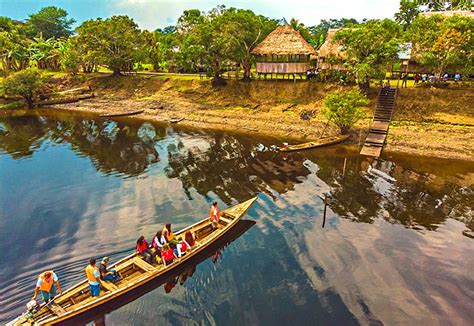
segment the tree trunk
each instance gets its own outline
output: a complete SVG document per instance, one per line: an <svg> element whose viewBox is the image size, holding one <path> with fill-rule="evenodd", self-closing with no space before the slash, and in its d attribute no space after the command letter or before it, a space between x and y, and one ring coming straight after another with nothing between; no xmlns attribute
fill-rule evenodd
<svg viewBox="0 0 474 326"><path fill-rule="evenodd" d="M250 62L247 57L246 59L243 60L242 64L244 71L243 81L244 80L249 81L251 79L250 76L251 70L251 66Z"/></svg>
<svg viewBox="0 0 474 326"><path fill-rule="evenodd" d="M32 96L26 96L25 98L27 105L29 109L33 109L34 107L34 105Z"/></svg>
<svg viewBox="0 0 474 326"><path fill-rule="evenodd" d="M122 76L122 75L119 68L113 68L113 74L111 75L116 76Z"/></svg>

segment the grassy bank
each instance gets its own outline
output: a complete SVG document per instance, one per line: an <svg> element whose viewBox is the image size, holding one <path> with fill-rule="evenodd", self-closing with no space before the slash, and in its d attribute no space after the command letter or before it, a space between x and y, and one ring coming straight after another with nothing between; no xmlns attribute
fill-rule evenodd
<svg viewBox="0 0 474 326"><path fill-rule="evenodd" d="M325 129L325 135L337 134L338 130L331 126L326 128L326 121L321 113L322 103L326 93L341 88L341 86L304 81L295 82L286 80L245 82L236 80L229 81L226 87L213 88L209 79L201 79L197 76L171 76L173 75L111 77L102 74L75 77L75 80L64 80L57 84L64 88L82 85L90 85L97 97L91 100L57 106L59 108L89 111L100 113L129 111L139 109L145 109L145 118L166 121L173 117L184 118L183 124L200 128L213 128L270 134L287 139L298 139L302 140L318 138ZM470 89L460 89L409 88L400 90L395 113L389 136L387 150L407 152L424 155L474 160L472 147L474 124L474 91ZM353 130L353 142L357 143L366 133L376 104L377 90L373 89L368 93L371 103L367 110L367 118L359 122Z"/></svg>

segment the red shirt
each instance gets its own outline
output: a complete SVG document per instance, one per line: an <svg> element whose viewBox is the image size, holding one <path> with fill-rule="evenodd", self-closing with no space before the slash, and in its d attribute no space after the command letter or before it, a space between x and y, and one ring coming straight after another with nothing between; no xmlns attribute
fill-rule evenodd
<svg viewBox="0 0 474 326"><path fill-rule="evenodd" d="M170 248L168 251L163 251L162 253L162 257L163 257L165 261L169 261L173 260L174 256L173 249Z"/></svg>
<svg viewBox="0 0 474 326"><path fill-rule="evenodd" d="M147 248L148 250L148 244L146 240L143 240L142 244L140 245L137 244L137 248L136 248L139 253L142 254Z"/></svg>

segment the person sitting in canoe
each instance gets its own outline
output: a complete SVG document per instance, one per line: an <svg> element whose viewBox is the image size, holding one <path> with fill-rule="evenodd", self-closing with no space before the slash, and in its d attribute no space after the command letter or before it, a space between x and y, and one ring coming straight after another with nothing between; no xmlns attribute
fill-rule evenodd
<svg viewBox="0 0 474 326"><path fill-rule="evenodd" d="M170 244L164 244L162 248L162 258L164 266L168 266L169 264L173 263L175 256L174 250L168 245Z"/></svg>
<svg viewBox="0 0 474 326"><path fill-rule="evenodd" d="M110 260L108 257L104 257L99 265L100 279L106 281L112 282L113 283L117 282L120 278L120 277L117 271L113 269L108 270L107 268L107 264L108 264Z"/></svg>
<svg viewBox="0 0 474 326"><path fill-rule="evenodd" d="M92 296L100 296L100 284L99 271L96 265L96 263L95 259L91 258L89 262L89 264L85 269L86 276L88 280L90 292L91 292Z"/></svg>
<svg viewBox="0 0 474 326"><path fill-rule="evenodd" d="M175 255L179 258L186 253L186 252L191 250L191 246L184 240L181 238L179 238L175 249L174 250Z"/></svg>
<svg viewBox="0 0 474 326"><path fill-rule="evenodd" d="M165 238L168 244L173 248L175 248L177 241L174 236L171 226L171 224L167 223L169 224L166 224L162 231L162 234Z"/></svg>
<svg viewBox="0 0 474 326"><path fill-rule="evenodd" d="M145 261L151 264L152 264L154 256L154 255L149 248L149 246L143 235L138 238L136 245L136 249L139 254L143 257Z"/></svg>
<svg viewBox="0 0 474 326"><path fill-rule="evenodd" d="M161 257L161 253L163 245L166 243L167 243L165 236L164 237L162 231L158 231L153 239L152 244L152 245L155 249L155 253L160 257Z"/></svg>
<svg viewBox="0 0 474 326"><path fill-rule="evenodd" d="M52 271L45 271L39 275L37 280L34 294L31 300L36 300L39 291L41 293L43 301L46 303L54 298L56 294L54 284L55 283L60 296L62 293L62 291L59 280L56 274Z"/></svg>
<svg viewBox="0 0 474 326"><path fill-rule="evenodd" d="M186 243L190 245L191 249L192 249L198 245L197 241L196 241L191 232L189 230L185 232L185 239Z"/></svg>
<svg viewBox="0 0 474 326"><path fill-rule="evenodd" d="M220 218L220 213L217 202L215 201L214 201L210 209L210 219L212 223L212 228L215 229L216 229Z"/></svg>

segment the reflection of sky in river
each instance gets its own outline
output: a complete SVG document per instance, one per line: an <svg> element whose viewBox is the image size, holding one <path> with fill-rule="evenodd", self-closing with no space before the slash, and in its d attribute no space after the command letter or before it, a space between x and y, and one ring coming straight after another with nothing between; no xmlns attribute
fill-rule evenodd
<svg viewBox="0 0 474 326"><path fill-rule="evenodd" d="M411 158L397 158L372 165L349 150L338 147L284 156L255 150L261 142L267 147L276 142L272 139L177 130L135 121L33 117L29 119L1 121L0 134L0 241L1 257L0 284L0 320L18 314L32 293L35 276L45 268L55 268L66 287L83 278L82 270L88 258L107 255L115 259L128 253L139 234L149 237L168 220L178 229L206 216L210 202L215 199L224 207L260 193L259 200L247 215L258 223L223 251L222 256L215 264L208 260L197 266L197 271L182 285L176 285L169 295L159 288L108 315L105 321L117 324L262 324L329 323L333 324L382 323L462 324L472 320L474 283L471 272L474 268L472 230L473 164L443 161L446 168L436 168L434 163ZM325 228L321 228L324 194L330 195ZM343 176L344 157L347 165Z"/></svg>

